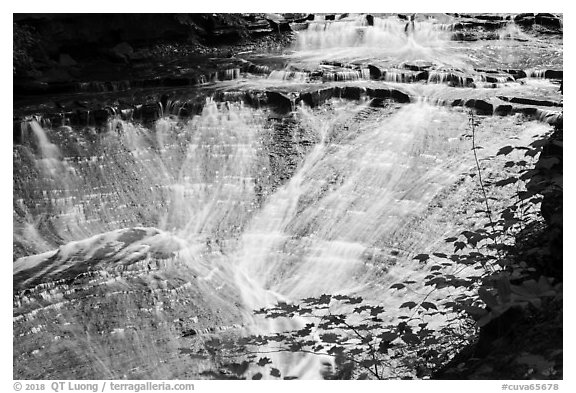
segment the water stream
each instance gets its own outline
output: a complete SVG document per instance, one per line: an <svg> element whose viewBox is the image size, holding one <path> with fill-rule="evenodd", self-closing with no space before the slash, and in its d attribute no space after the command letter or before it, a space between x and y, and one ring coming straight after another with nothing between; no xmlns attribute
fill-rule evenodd
<svg viewBox="0 0 576 393"><path fill-rule="evenodd" d="M470 223L467 208L476 183L461 176L474 165L467 133L468 115L464 110L435 105L446 97L484 94L481 89L449 87L431 80L405 88L417 99L403 105L392 102L376 108L367 101L332 99L316 109L300 104L288 117L278 118L266 108L255 109L240 102L218 102L208 97L201 114L184 119L167 113L151 125L115 118L104 133L89 127L44 127L35 119L23 125L31 137L27 143L14 147L14 275L20 277L16 287L22 289L92 271L105 271L121 265L128 269L137 262L139 277L151 288L178 278L198 288L196 303L206 302L199 316L208 325L226 320L244 326L243 334L264 333L299 327L302 321L274 321L253 317L252 310L276 303L329 293L359 295L390 307L405 301L388 288L399 279L421 280L428 270L411 259L417 253L441 249L442 239ZM368 26L364 16L352 16L340 21L310 23L308 29L299 33L293 48L281 56L288 66L258 78L243 78L218 84L226 91L306 83L310 71L329 61L397 67L416 61L463 70L473 70L477 62L475 42L464 50L449 39L451 33L444 24L427 21L416 22L413 34L405 33L406 22L391 18L375 18L374 26ZM486 158L513 137L521 141L550 130L548 125L534 121L519 121L514 116L485 118L479 131ZM321 378L323 358L313 357L274 357L274 363L284 374L307 379ZM502 28L500 46L525 44L513 38L529 39L513 25ZM105 374L112 377L142 375L108 362ZM353 77L341 77L340 81L360 83L370 76L360 71ZM173 356L156 353L153 361L172 365ZM173 307L160 321L182 318ZM501 89L531 89L535 81L521 87L510 84ZM142 370L151 370L154 364L139 359ZM170 267L156 267L154 259L161 258ZM402 85L403 79L389 77L386 82ZM132 287L131 278L122 279L126 291ZM131 359L148 356L135 349ZM550 91L546 81L534 88ZM225 316L209 317L220 308ZM45 326L51 336L56 329ZM71 322L81 324L79 317Z"/></svg>

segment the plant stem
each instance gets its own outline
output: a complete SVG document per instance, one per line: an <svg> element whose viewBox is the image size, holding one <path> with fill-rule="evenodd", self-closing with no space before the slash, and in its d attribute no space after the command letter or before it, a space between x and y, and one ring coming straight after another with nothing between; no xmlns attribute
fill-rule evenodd
<svg viewBox="0 0 576 393"><path fill-rule="evenodd" d="M487 194L484 185L482 178L481 171L477 154L476 150L475 139L475 131L476 125L473 111L470 111L470 122L472 130L472 148L475 160L477 170L479 179L479 183L483 194L486 208L486 214L490 222L492 229L495 230L495 225L492 219L490 207L489 207Z"/></svg>

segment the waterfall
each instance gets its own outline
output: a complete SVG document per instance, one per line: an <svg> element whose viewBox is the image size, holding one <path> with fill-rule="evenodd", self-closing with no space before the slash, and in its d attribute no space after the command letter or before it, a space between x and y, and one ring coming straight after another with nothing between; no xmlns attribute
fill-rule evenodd
<svg viewBox="0 0 576 393"><path fill-rule="evenodd" d="M32 158L44 176L39 179L15 173L22 183L17 185L18 193L39 189L43 192L35 198L38 204L33 215L42 220L37 224L45 230L55 231L61 241L77 240L104 231L132 225L154 226L174 232L185 238L206 242L206 238L230 238L241 229L247 218L256 207L255 184L256 178L266 164L266 157L258 157L258 139L264 131L261 114L238 104L217 103L209 99L201 114L184 123L166 117L158 120L152 129L127 121L115 120L110 132L88 139L69 133L70 129L65 127L53 130L66 147L63 151L50 142L44 129L36 121L29 124L37 139L38 151ZM20 233L17 225L14 236Z"/></svg>
<svg viewBox="0 0 576 393"><path fill-rule="evenodd" d="M545 65L508 58L525 45L523 33L513 22L498 31L500 40L452 41L452 17L416 19L413 26L395 16L348 15L337 20L307 21L307 28L294 32L294 45L282 53L261 54L245 52L248 60L226 59L227 69L206 71L195 86L133 94L146 100L134 105L102 103L110 117L102 127L93 126L94 112L77 110L41 121L28 118L17 131L22 142L14 146L14 348L25 347L14 357L23 376L45 366L47 359L81 360L66 375L53 372L50 377L136 378L198 376L215 365L203 349L207 337L265 335L304 327L304 318L263 318L253 310L324 294L357 296L387 308L383 323L397 323L399 305L410 300L421 301L420 291L431 266L412 259L418 253L451 252L443 239L481 222L485 215L475 210L477 179L467 176L476 163L470 149L468 105L485 105L488 113L497 113L497 106L511 116L480 117L477 136L483 158L494 156L501 145L528 142L530 136L546 132L550 127L523 118L513 97L534 97L545 92L551 110L559 94L549 75L562 78L561 71L541 68L557 61L544 51ZM327 363L334 367L332 357L301 354L268 354L284 376L321 379ZM128 90L130 82L81 82L80 90L104 92ZM407 280L415 282L410 293L389 290L392 284ZM534 110L534 118L558 117L558 111ZM485 57L500 56L496 66L485 67ZM491 182L497 169L482 161ZM41 351L37 357L29 355L43 339ZM145 106L154 116L139 115ZM64 337L58 329L74 332Z"/></svg>
<svg viewBox="0 0 576 393"><path fill-rule="evenodd" d="M37 144L39 151L39 160L37 161L47 175L53 177L57 176L59 172L63 169L65 164L61 160L61 153L59 149L55 144L51 143L41 125L37 121L33 120L28 124L37 140Z"/></svg>
<svg viewBox="0 0 576 393"><path fill-rule="evenodd" d="M384 46L390 46L394 49L399 49L406 45L410 38L404 31L406 22L395 19L389 19L375 18L373 26L366 26L364 17L360 16L353 20L311 22L307 30L299 32L296 46L296 50L314 49L323 50L327 49L360 47L369 48L378 48ZM432 44L445 39L447 37L439 26L427 21L418 22L418 27L414 32L414 40L421 43Z"/></svg>
<svg viewBox="0 0 576 393"><path fill-rule="evenodd" d="M522 40L527 41L529 38L529 36L523 32L519 26L513 21L508 22L503 28L499 30L498 35L501 40Z"/></svg>
<svg viewBox="0 0 576 393"><path fill-rule="evenodd" d="M303 83L301 82L306 82L309 78L309 73L305 72L291 71L272 71L267 78L287 81L288 80Z"/></svg>
<svg viewBox="0 0 576 393"><path fill-rule="evenodd" d="M340 109L336 117L300 108L300 114L307 127L315 127L321 138L289 182L277 191L251 220L239 243L237 281L247 308L260 308L280 300L287 301L329 293L359 294L369 299L375 295L375 284L381 297L391 280L386 271L393 268L398 248L405 254L423 243L416 228L402 228L413 217L417 217L442 187L452 181L462 164L459 154L465 152L464 146L447 142L457 136L466 120L465 115L449 129L444 129L449 112L422 102L405 107L384 121L378 118L348 129L346 134L340 134L338 128L364 113L368 108ZM305 378L320 377L322 362L309 357L296 364L288 362L285 367ZM286 321L264 320L254 333L286 329ZM397 267L396 274L417 274L411 265ZM290 328L300 328L296 319L289 323Z"/></svg>
<svg viewBox="0 0 576 393"><path fill-rule="evenodd" d="M325 21L311 22L308 29L297 32L294 58L313 63L323 60L365 61L369 59L390 64L399 64L405 61L425 60L434 61L442 64L463 65L463 60L452 51L448 50L446 45L450 38L450 33L443 29L442 25L429 20L417 21L413 32L405 33L406 22L393 18L374 18L373 26L365 25L365 17L359 16L354 19L346 19L339 21Z"/></svg>

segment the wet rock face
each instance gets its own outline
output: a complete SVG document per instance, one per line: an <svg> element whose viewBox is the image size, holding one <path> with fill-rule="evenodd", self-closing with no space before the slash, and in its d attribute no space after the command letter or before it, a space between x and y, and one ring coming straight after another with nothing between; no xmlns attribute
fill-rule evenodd
<svg viewBox="0 0 576 393"><path fill-rule="evenodd" d="M372 98L387 99L392 99L397 102L404 103L410 102L410 97L406 93L396 89L373 89L369 88L365 91L367 91L368 96Z"/></svg>
<svg viewBox="0 0 576 393"><path fill-rule="evenodd" d="M211 60L211 66L167 63L145 75L124 80L34 85L29 91L78 93L80 87L85 94L59 95L37 107L31 104L16 115L13 128L14 154L14 306L15 378L47 378L193 378L212 365L202 350L203 336L238 330L246 313L237 283L231 280L239 248L249 260L261 258L266 266L278 262L277 273L265 283L284 282L307 256L330 260L358 254L363 266L378 267L380 273L423 245L432 219L419 228L422 217L411 212L429 202L420 200L459 176L444 156L460 146L462 129L449 128L450 138L444 136L447 128L465 124L469 110L481 116L517 116L513 118L483 118L483 123L507 125L533 119L553 124L562 124L561 102L556 86L564 76L559 69L522 70L516 65L451 68L428 61L407 60L385 65L375 60L357 62L329 59L308 68L262 61L256 57ZM243 18L251 35L267 35L297 27L304 31L311 27L309 15L268 15ZM141 48L127 40L106 50L119 67L140 65ZM482 14L464 16L468 25L495 34L491 27L509 20ZM223 20L214 20L205 28L230 39L236 34ZM366 17L353 20L362 30L378 28L380 21ZM326 24L332 26L350 21L351 16L334 14ZM62 56L61 67L75 67L76 55ZM370 237L375 232L397 224L405 229ZM461 203L462 190L455 186L445 191ZM331 244L333 240L355 234L355 243ZM419 176L435 164L434 181ZM286 233L280 225L262 226L290 218ZM254 248L237 246L246 239L256 239ZM386 202L386 189L390 184L398 184ZM191 27L195 19L183 18L179 23ZM415 238L401 247L408 230ZM440 208L447 199L440 194L435 200ZM286 205L297 212L293 217L286 213ZM314 219L297 216L306 210ZM42 124L45 135L32 128ZM301 279L310 277L303 266ZM331 264L321 274L333 273ZM245 232L255 222L256 231ZM339 263L337 268L355 264Z"/></svg>
<svg viewBox="0 0 576 393"><path fill-rule="evenodd" d="M282 114L286 114L293 110L294 104L294 98L289 96L288 94L284 94L279 92L271 91L267 91L266 94L267 99L267 103L277 111Z"/></svg>
<svg viewBox="0 0 576 393"><path fill-rule="evenodd" d="M269 136L265 139L265 145L270 167L267 179L260 184L262 192L262 200L288 181L293 175L310 149L318 142L319 136L309 129L304 128L295 116L281 118L272 120L273 129Z"/></svg>
<svg viewBox="0 0 576 393"><path fill-rule="evenodd" d="M220 275L211 275L208 266L186 262L192 255L180 258L177 253L183 253L179 239L157 241L168 234L153 228L134 228L105 234L90 240L69 244L44 257L44 261L23 261L15 264L14 289L14 347L19 352L14 358L14 375L20 378L53 378L82 379L166 377L171 378L183 377L187 373L199 373L203 367L212 366L207 356L190 357L189 353L196 354L201 348L202 336L226 330L239 330L241 323L232 298L216 289L223 281ZM97 355L103 367L93 367ZM91 341L86 345L86 336Z"/></svg>
<svg viewBox="0 0 576 393"><path fill-rule="evenodd" d="M340 92L333 88L325 88L323 89L316 90L309 92L305 92L300 94L300 100L304 102L307 105L313 108L317 107L321 105L331 98Z"/></svg>

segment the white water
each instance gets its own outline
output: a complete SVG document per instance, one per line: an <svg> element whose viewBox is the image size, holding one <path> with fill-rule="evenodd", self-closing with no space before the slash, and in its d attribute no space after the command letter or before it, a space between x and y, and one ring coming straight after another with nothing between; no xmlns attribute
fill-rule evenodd
<svg viewBox="0 0 576 393"><path fill-rule="evenodd" d="M299 124L318 139L288 182L267 197L260 209L255 208L254 180L267 161L258 155L263 137L274 130L265 128L260 112L237 105L208 102L203 113L184 124L165 118L157 121L154 131L122 121L122 131L104 146L105 159L113 142L123 148L106 167L87 163L94 173L105 173L103 188L114 188L118 194L115 204L95 209L80 199L86 197L89 178L70 177L63 187L69 190L83 190L84 194L66 202L65 209L76 209L76 214L67 221L57 216L54 224L67 227L74 223L83 238L100 239L99 233L119 227L114 220L133 203L158 205L156 227L176 235L181 243L181 257L193 264L202 257L206 280L230 280L241 293L246 326L253 333L263 333L300 327L302 321L268 320L253 317L252 310L272 305L278 300L291 301L324 293L360 294L368 299L381 299L391 281L413 270L412 264L392 268L392 273L386 273L393 249L409 256L414 246L437 240L416 230L411 233L409 222L420 215L432 198L462 170L458 157L465 145L449 142L465 129L466 116L422 103L406 105L394 113L372 113L366 106L336 101L324 109L298 108ZM275 364L287 375L296 375L307 379L320 378L323 358L313 357L276 357ZM151 189L140 189L136 195L124 189L126 180L123 174L132 172ZM55 155L63 155L46 137L41 152L47 151ZM63 266L69 266L64 255L72 255L77 246L60 249ZM102 223L89 224L88 210L94 212ZM233 277L222 278L223 272L231 269Z"/></svg>
<svg viewBox="0 0 576 393"><path fill-rule="evenodd" d="M131 162L129 171L136 171L151 186L161 186L163 208L156 226L170 232L179 246L180 259L202 273L199 282L218 280L239 290L245 325L250 333L260 334L298 328L304 323L298 319L277 320L254 317L251 310L272 305L279 300L292 301L325 293L358 295L392 309L407 300L388 290L391 284L406 279L421 281L426 272L410 259L414 253L433 251L451 231L450 217L438 216L439 212L449 214L458 204L462 195L444 198L445 208L433 214L425 213L434 198L472 165L468 141L460 137L467 126L466 114L419 102L405 105L394 111L376 110L355 103L335 101L320 109L297 108L301 126L318 136L318 142L308 152L292 177L265 199L263 205L254 210L254 180L261 165L268 165L258 155L263 137L272 130L266 128L258 111L237 105L219 104L209 101L203 113L182 126L167 118L157 121L154 132L130 123L123 123L123 131L114 139L126 149L117 163ZM318 356L278 356L273 357L274 365L282 370L283 375L295 375L305 379L320 378L326 359ZM98 235L101 225L88 225L95 233L85 241L62 246L58 261L64 269L70 267L81 246L83 255L91 256L90 241L103 244L122 233L114 230L108 235ZM136 243L115 256L126 263L149 249ZM18 260L17 267L38 264L55 253ZM113 222L114 210L101 209L98 213L101 220ZM108 170L110 186L122 189L111 166ZM483 145L488 150L496 145L496 134L493 141L484 139ZM48 139L42 139L49 147L41 150L56 153ZM128 205L130 198L126 193L120 200ZM84 187L71 181L67 187ZM87 208L77 210L79 217ZM71 207L84 205L69 202Z"/></svg>
<svg viewBox="0 0 576 393"><path fill-rule="evenodd" d="M340 21L311 23L307 30L299 31L295 48L296 52L292 56L293 60L311 65L327 60L334 60L352 62L369 61L393 65L417 60L432 61L440 65L463 66L463 59L447 48L451 33L443 29L441 24L436 24L433 20L416 22L413 31L405 32L406 22L393 18L386 19L374 18L374 26L367 26L364 17L352 18Z"/></svg>
<svg viewBox="0 0 576 393"><path fill-rule="evenodd" d="M59 147L50 142L44 130L37 121L30 121L30 127L37 141L37 145L39 149L39 160L37 160L38 165L47 176L56 177L59 173L62 174L62 170L65 169L65 164L61 159L61 155Z"/></svg>
<svg viewBox="0 0 576 393"><path fill-rule="evenodd" d="M367 298L376 297L375 287L384 292L389 279L383 272L391 250L409 251L411 236L403 227L413 217L419 216L440 189L453 180L462 163L453 158L463 151L463 146L450 144L449 140L462 132L455 115L438 108L420 103L406 106L388 118L364 123L336 137L334 127L344 119L328 119L320 114L301 109L301 114L307 127L316 127L322 137L290 181L273 195L253 219L242 237L238 259L237 283L242 291L244 302L250 308L260 308L278 300L293 300L325 293L361 294ZM307 358L305 378L320 377L320 360L313 363ZM341 117L351 117L360 107L339 111ZM262 321L268 331L279 328L268 321ZM456 124L448 129L444 129L449 115ZM381 260L374 263L368 262L368 256L380 256ZM406 238L401 241L394 237L398 234ZM382 302L383 292L378 292Z"/></svg>
<svg viewBox="0 0 576 393"><path fill-rule="evenodd" d="M390 284L407 279L421 281L426 272L411 260L413 254L436 249L456 225L450 216L466 194L444 196L444 208L428 212L432 201L471 166L470 142L460 136L467 130L468 115L420 102L384 110L372 110L363 105L334 101L320 109L297 108L299 125L317 137L317 143L307 152L292 176L258 204L255 186L262 177L269 176L269 162L264 141L276 132L266 121L266 112L228 103L208 101L201 115L183 123L165 116L150 128L119 120L107 135L91 146L95 153L91 157L82 156L70 164L61 157L71 158L54 144L36 121L30 124L36 139L36 164L53 180L41 191L49 213L36 216L28 211L22 235L39 250L49 251L51 242L40 234L41 220L50 222L61 242L69 243L61 248L63 258L76 255L79 244L88 249L94 241L113 241L121 228L148 225L161 229L180 242L180 259L191 265L203 264L198 282L221 281L219 288L229 286L240 293L245 326L252 333L265 333L301 327L301 320L274 320L254 318L253 309L273 305L277 300L292 301L325 293L357 294L391 308L406 300L389 291ZM371 58L393 66L418 59L458 67L464 61L447 46L447 31L431 22L417 22L413 35L404 34L404 21L375 19L375 27L366 26L361 18L341 21L316 23L299 33L296 49L291 58L295 64L318 63L324 60L355 61ZM273 363L286 375L296 375L305 379L321 378L322 358L312 356L298 357L276 356ZM290 81L305 82L308 73L279 70L268 77L280 85ZM486 152L498 145L497 122L482 144ZM17 266L27 266L54 254L49 253L19 260ZM345 81L367 77L355 71L338 71ZM430 96L448 89L444 86L416 86L430 91ZM235 70L225 75L228 80L238 76ZM445 82L446 72L433 76ZM502 120L510 129L513 120ZM389 74L396 83L399 75ZM74 141L79 147L87 141Z"/></svg>

